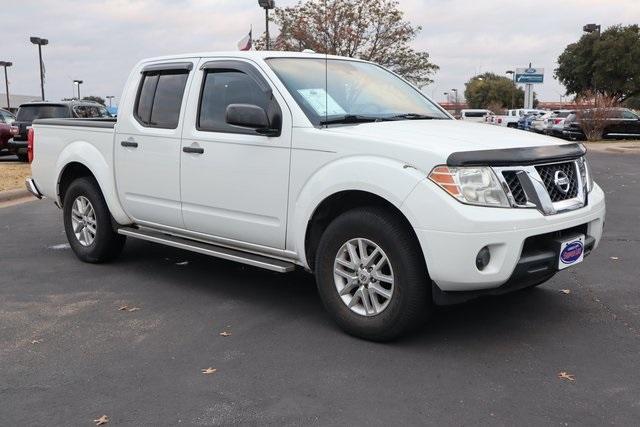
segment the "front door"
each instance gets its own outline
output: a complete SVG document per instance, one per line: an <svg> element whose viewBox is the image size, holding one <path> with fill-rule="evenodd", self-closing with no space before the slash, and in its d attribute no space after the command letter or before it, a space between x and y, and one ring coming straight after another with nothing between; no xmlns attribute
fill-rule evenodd
<svg viewBox="0 0 640 427"><path fill-rule="evenodd" d="M186 102L186 94L192 72L192 61L148 65L142 69L138 77L128 83L127 93L130 98L121 100L123 108L120 112L116 128L115 151L114 155L117 187L119 198L125 210L137 223L155 226L157 225L178 228L183 228L180 200L180 153L182 124Z"/></svg>
<svg viewBox="0 0 640 427"><path fill-rule="evenodd" d="M203 63L194 78L194 85L198 86L199 99L190 99L183 134L181 158L181 189L183 218L186 229L228 244L241 243L284 250L285 240L291 140L291 116L281 96L271 89L264 74L251 62L240 60L219 60ZM226 109L229 104L246 104L257 105L265 110L273 123L282 128L279 136L265 136L255 130L228 125L225 119Z"/></svg>

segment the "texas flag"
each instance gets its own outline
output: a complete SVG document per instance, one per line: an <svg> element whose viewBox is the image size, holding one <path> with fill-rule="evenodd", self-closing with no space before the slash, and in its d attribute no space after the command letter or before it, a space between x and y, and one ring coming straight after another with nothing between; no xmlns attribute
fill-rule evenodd
<svg viewBox="0 0 640 427"><path fill-rule="evenodd" d="M252 30L250 30L250 32L238 42L237 46L240 51L247 51L251 50L252 46Z"/></svg>

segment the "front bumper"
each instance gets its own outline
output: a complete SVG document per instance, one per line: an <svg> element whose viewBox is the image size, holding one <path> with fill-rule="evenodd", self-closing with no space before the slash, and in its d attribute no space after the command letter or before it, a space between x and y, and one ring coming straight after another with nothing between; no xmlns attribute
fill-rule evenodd
<svg viewBox="0 0 640 427"><path fill-rule="evenodd" d="M601 238L605 215L604 192L595 184L589 196L588 205L582 208L554 215L545 216L533 209L517 209L474 207L461 204L443 192L415 191L408 197L403 206L412 216L420 215L420 219L411 222L421 224L414 228L422 249L430 277L442 292L493 290L502 293L498 288L511 282L505 289L513 288L515 281L524 287L545 281L555 274L556 254L544 248L539 250L547 254L541 258L529 258L536 253L529 251L525 244L530 238L580 229L587 238L591 251L597 246ZM477 253L486 245L492 254L489 264L481 271L476 266ZM519 274L531 270L527 267L536 259L548 262L549 268L541 269L533 276ZM550 260L553 255L553 268Z"/></svg>

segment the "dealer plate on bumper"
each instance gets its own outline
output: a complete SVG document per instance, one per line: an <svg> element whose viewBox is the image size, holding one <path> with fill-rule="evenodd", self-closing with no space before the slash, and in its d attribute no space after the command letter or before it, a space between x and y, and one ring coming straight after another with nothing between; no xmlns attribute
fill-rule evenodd
<svg viewBox="0 0 640 427"><path fill-rule="evenodd" d="M585 235L578 235L570 239L559 241L558 269L561 270L584 261L584 251Z"/></svg>

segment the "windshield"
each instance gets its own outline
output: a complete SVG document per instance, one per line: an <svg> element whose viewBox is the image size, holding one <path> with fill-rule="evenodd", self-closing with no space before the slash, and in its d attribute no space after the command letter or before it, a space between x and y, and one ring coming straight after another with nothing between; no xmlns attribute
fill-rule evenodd
<svg viewBox="0 0 640 427"><path fill-rule="evenodd" d="M55 118L70 118L70 112L68 107L63 105L24 105L19 108L17 116L17 121L31 122L36 119Z"/></svg>
<svg viewBox="0 0 640 427"><path fill-rule="evenodd" d="M333 123L355 123L365 121L414 119L449 119L445 112L417 90L393 74L383 68L373 64L355 61L315 58L271 58L266 61L282 82L312 123L316 126Z"/></svg>

